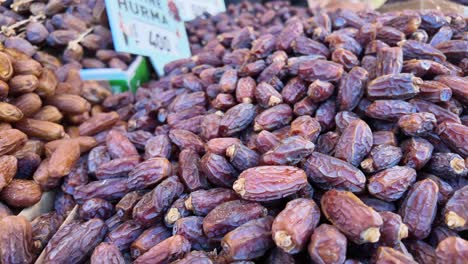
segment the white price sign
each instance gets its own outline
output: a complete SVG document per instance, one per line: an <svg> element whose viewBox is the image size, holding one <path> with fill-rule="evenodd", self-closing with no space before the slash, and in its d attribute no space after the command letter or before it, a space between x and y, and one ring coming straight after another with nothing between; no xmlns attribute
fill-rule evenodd
<svg viewBox="0 0 468 264"><path fill-rule="evenodd" d="M159 74L162 75L164 65L169 62L177 59L186 58L191 56L189 44L184 23L181 17L181 12L172 0L106 0L107 11L112 32L115 49L119 51L151 57L156 63L155 67Z"/></svg>
<svg viewBox="0 0 468 264"><path fill-rule="evenodd" d="M187 21L191 20L205 13L208 13L212 15L215 15L221 12L225 12L226 10L224 0L202 0L204 1L196 0L174 0L180 11L182 20Z"/></svg>

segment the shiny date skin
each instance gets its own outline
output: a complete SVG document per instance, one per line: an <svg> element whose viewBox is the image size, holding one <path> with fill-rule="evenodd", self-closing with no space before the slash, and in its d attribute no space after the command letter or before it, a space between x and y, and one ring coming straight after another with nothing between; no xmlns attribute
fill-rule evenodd
<svg viewBox="0 0 468 264"><path fill-rule="evenodd" d="M305 171L309 179L314 183L324 189L330 189L335 188L343 190L347 190L353 192L360 192L364 189L366 180L365 176L361 171L345 161L323 154L316 152L314 152L303 165Z"/></svg>
<svg viewBox="0 0 468 264"><path fill-rule="evenodd" d="M205 216L217 206L225 202L239 199L237 195L233 190L225 188L212 188L208 190L201 190L195 191L189 194L189 197L185 201L185 207L196 215Z"/></svg>
<svg viewBox="0 0 468 264"><path fill-rule="evenodd" d="M414 169L407 167L395 166L388 169L379 172L373 175L369 180L368 186L367 186L370 193L380 199L391 202L400 199L406 191L416 180L416 172Z"/></svg>
<svg viewBox="0 0 468 264"><path fill-rule="evenodd" d="M139 224L143 226L149 226L152 222L160 217L162 217L164 213L175 200L183 193L184 187L180 181L177 176L171 176L163 181L158 185L150 192L145 194L138 203L134 206L133 211L133 219Z"/></svg>
<svg viewBox="0 0 468 264"><path fill-rule="evenodd" d="M304 171L295 167L289 166L259 166L261 167L256 167L246 170L239 175L238 180L234 182L233 189L244 199L254 201L269 201L285 197L293 194L307 185L307 177Z"/></svg>
<svg viewBox="0 0 468 264"><path fill-rule="evenodd" d="M237 227L250 220L266 216L267 214L267 209L257 203L238 200L234 200L223 203L213 209L203 220L203 230L209 239L219 240L227 233Z"/></svg>
<svg viewBox="0 0 468 264"><path fill-rule="evenodd" d="M95 247L102 241L107 230L107 228L102 220L98 219L93 219L83 223L74 222L64 226L54 235L45 249L44 262L78 263L84 261L92 252Z"/></svg>
<svg viewBox="0 0 468 264"><path fill-rule="evenodd" d="M347 239L338 229L331 225L326 224L322 224L316 228L310 238L310 242L308 246L308 252L310 257L314 262L319 263L344 263L346 258L347 244Z"/></svg>
<svg viewBox="0 0 468 264"><path fill-rule="evenodd" d="M358 166L365 156L370 152L372 145L373 141L373 137L372 132L369 126L363 120L357 120L350 123L344 130L340 138L335 147L335 157L346 161L350 163L355 166Z"/></svg>
<svg viewBox="0 0 468 264"><path fill-rule="evenodd" d="M264 253L274 245L271 235L271 228L273 220L272 217L268 216L269 217L259 218L248 222L228 233L224 236L221 242L221 245L223 249L221 255L232 261L235 260L251 260L263 255Z"/></svg>
<svg viewBox="0 0 468 264"><path fill-rule="evenodd" d="M383 223L381 216L370 207L366 205L356 196L352 193L347 191L333 190L329 190L321 197L321 207L323 212L329 221L342 232L351 240L359 244L369 242L373 243L379 241L380 236L380 232L379 230Z"/></svg>
<svg viewBox="0 0 468 264"><path fill-rule="evenodd" d="M429 179L419 181L414 184L404 200L400 208L399 213L402 217L403 222L408 226L410 236L418 239L422 239L428 236L435 217L437 206L437 195L439 190L437 184L433 181ZM419 202L424 200L424 203Z"/></svg>
<svg viewBox="0 0 468 264"><path fill-rule="evenodd" d="M174 235L161 242L153 247L145 253L135 259L134 263L144 264L145 263L169 263L181 257L190 251L191 244L187 239L180 235Z"/></svg>
<svg viewBox="0 0 468 264"><path fill-rule="evenodd" d="M140 236L133 241L130 247L130 253L133 258L137 258L142 255L149 250L154 246L168 238L172 235L171 230L161 224L156 224L156 225L143 231Z"/></svg>
<svg viewBox="0 0 468 264"><path fill-rule="evenodd" d="M301 198L288 202L284 210L277 215L272 226L272 237L278 247L291 254L297 253L304 249L308 240L312 234L320 219L320 210L313 200Z"/></svg>

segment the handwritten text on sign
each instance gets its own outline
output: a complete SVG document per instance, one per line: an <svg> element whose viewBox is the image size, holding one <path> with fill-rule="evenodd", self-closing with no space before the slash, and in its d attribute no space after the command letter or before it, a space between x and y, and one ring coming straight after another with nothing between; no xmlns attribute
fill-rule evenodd
<svg viewBox="0 0 468 264"><path fill-rule="evenodd" d="M106 0L107 11L112 32L115 49L119 51L153 57L159 74L163 74L163 66L167 63L174 60L191 56L189 44L185 29L185 27L178 9L173 0Z"/></svg>

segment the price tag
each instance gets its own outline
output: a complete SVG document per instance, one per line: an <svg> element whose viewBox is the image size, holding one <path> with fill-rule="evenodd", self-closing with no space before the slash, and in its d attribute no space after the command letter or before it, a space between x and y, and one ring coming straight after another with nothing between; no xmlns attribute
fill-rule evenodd
<svg viewBox="0 0 468 264"><path fill-rule="evenodd" d="M173 0L106 0L106 7L113 38L115 49L118 51L147 56L153 58L154 64L158 74L162 75L164 65L171 61L191 56L189 43L183 20L181 16L181 12Z"/></svg>
<svg viewBox="0 0 468 264"><path fill-rule="evenodd" d="M175 3L179 8L182 20L187 21L192 20L198 16L203 15L201 14L208 13L214 15L226 11L226 7L224 1L225 0L202 0L204 1L196 0L174 0Z"/></svg>

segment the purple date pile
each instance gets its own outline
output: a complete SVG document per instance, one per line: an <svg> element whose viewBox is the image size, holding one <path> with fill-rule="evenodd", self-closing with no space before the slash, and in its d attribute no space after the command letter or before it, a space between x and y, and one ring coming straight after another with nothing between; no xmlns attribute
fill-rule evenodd
<svg viewBox="0 0 468 264"><path fill-rule="evenodd" d="M190 22L187 26L195 56L166 64L166 76L140 87L135 95L128 93L112 95L103 101L104 113L96 114L78 126L79 134L69 139L69 148L85 147L82 138L92 136L99 143L75 163L64 162L72 170L63 180L54 211L35 220L32 225L23 219L0 212L0 258L2 263L30 263L44 246L44 263L51 263L296 263L467 263L468 196L466 159L468 154L468 82L465 76L468 69L468 37L466 20L461 16L433 11L407 11L381 14L373 11L355 13L345 10L332 13L312 12L279 2L262 5L245 3L229 7L227 13ZM77 203L79 219L66 225L53 235L62 218Z"/></svg>

